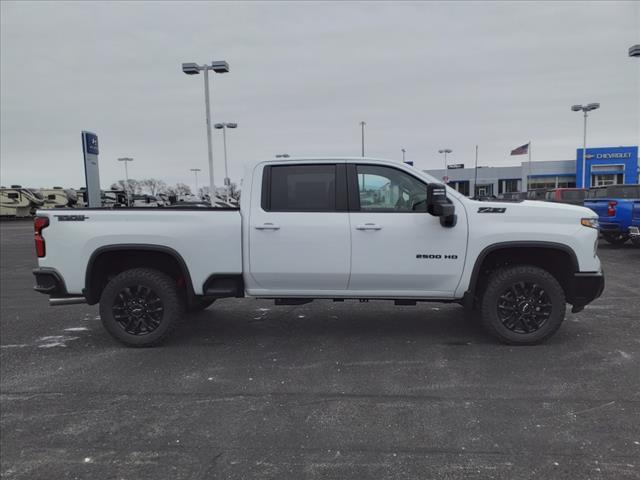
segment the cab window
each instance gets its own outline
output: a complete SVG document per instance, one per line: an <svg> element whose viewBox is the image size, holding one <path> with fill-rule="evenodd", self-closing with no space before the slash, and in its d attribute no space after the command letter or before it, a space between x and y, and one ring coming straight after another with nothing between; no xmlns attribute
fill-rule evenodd
<svg viewBox="0 0 640 480"><path fill-rule="evenodd" d="M395 168L372 165L359 165L356 167L359 195L360 211L367 212L426 212L426 184L405 172Z"/></svg>

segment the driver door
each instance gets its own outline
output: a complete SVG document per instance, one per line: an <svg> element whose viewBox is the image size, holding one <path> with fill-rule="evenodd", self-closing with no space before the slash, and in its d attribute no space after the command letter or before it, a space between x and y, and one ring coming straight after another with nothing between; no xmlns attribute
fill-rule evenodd
<svg viewBox="0 0 640 480"><path fill-rule="evenodd" d="M350 194L350 220L352 249L351 274L348 288L350 294L360 294L364 296L415 297L451 298L462 276L467 240L467 224L463 206L453 198L459 220L454 228L445 228L440 223L440 219L427 213L426 204L426 185L422 180L400 168L370 164L348 164L348 186Z"/></svg>

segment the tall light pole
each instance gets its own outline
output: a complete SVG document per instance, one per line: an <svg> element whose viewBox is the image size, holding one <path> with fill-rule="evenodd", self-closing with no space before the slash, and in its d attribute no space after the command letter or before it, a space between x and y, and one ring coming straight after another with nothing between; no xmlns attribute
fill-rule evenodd
<svg viewBox="0 0 640 480"><path fill-rule="evenodd" d="M364 157L365 155L365 127L366 123L365 121L361 121L360 123L361 127L361 156Z"/></svg>
<svg viewBox="0 0 640 480"><path fill-rule="evenodd" d="M198 192L198 172L202 171L201 170L200 168L191 168L190 171L194 172L195 176L195 186L196 196Z"/></svg>
<svg viewBox="0 0 640 480"><path fill-rule="evenodd" d="M128 168L127 166L128 162L131 162L135 159L127 157L122 157L117 159L119 162L123 162L125 167L125 193L127 200L127 206L131 205L130 204L129 195L129 187L128 172Z"/></svg>
<svg viewBox="0 0 640 480"><path fill-rule="evenodd" d="M448 153L452 153L452 150L448 148L444 148L446 149L442 149L438 150L438 153L443 154L444 154L444 169L443 182L447 177L447 155Z"/></svg>
<svg viewBox="0 0 640 480"><path fill-rule="evenodd" d="M222 123L217 123L213 126L217 129L222 129L223 133L224 156L225 174L224 182L225 188L227 192L227 196L229 194L230 180L228 174L227 144L226 141L226 129L228 128L233 129L237 128L237 123L230 123L224 122Z"/></svg>
<svg viewBox="0 0 640 480"><path fill-rule="evenodd" d="M209 64L199 65L195 63L183 63L182 68L183 72L188 75L195 75L200 73L200 71L204 71L205 108L208 152L209 173L210 195L210 204L214 204L213 196L215 191L213 162L212 141L210 105L210 99L208 73L211 69L215 73L225 73L229 72L229 64L225 61L213 61Z"/></svg>
<svg viewBox="0 0 640 480"><path fill-rule="evenodd" d="M401 149L402 155L402 160L403 164L405 163L405 159L406 149L404 148Z"/></svg>
<svg viewBox="0 0 640 480"><path fill-rule="evenodd" d="M601 105L598 103L590 103L586 105L572 105L571 110L575 112L581 111L584 112L584 122L583 139L582 172L582 188L587 188L586 178L587 178L586 174L587 138L587 122L588 112L594 110L598 109Z"/></svg>

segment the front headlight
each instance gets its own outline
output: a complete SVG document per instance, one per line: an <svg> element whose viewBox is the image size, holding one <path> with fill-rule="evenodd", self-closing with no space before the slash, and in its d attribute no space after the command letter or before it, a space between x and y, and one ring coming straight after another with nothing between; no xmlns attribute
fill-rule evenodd
<svg viewBox="0 0 640 480"><path fill-rule="evenodd" d="M599 222L598 218L582 218L581 221L581 225L585 226L586 227L597 229L599 228Z"/></svg>

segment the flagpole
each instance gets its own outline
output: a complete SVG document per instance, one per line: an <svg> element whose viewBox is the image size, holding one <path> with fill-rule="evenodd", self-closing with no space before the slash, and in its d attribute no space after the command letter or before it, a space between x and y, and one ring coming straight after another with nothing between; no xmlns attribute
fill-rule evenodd
<svg viewBox="0 0 640 480"><path fill-rule="evenodd" d="M526 190L527 191L529 190L529 186L531 174L531 139L528 144L528 149L527 147L528 155L528 166L529 174L528 174Z"/></svg>
<svg viewBox="0 0 640 480"><path fill-rule="evenodd" d="M477 176L478 162L478 145L476 145L475 150L475 166L474 183L473 194L472 198L475 197L476 193Z"/></svg>

